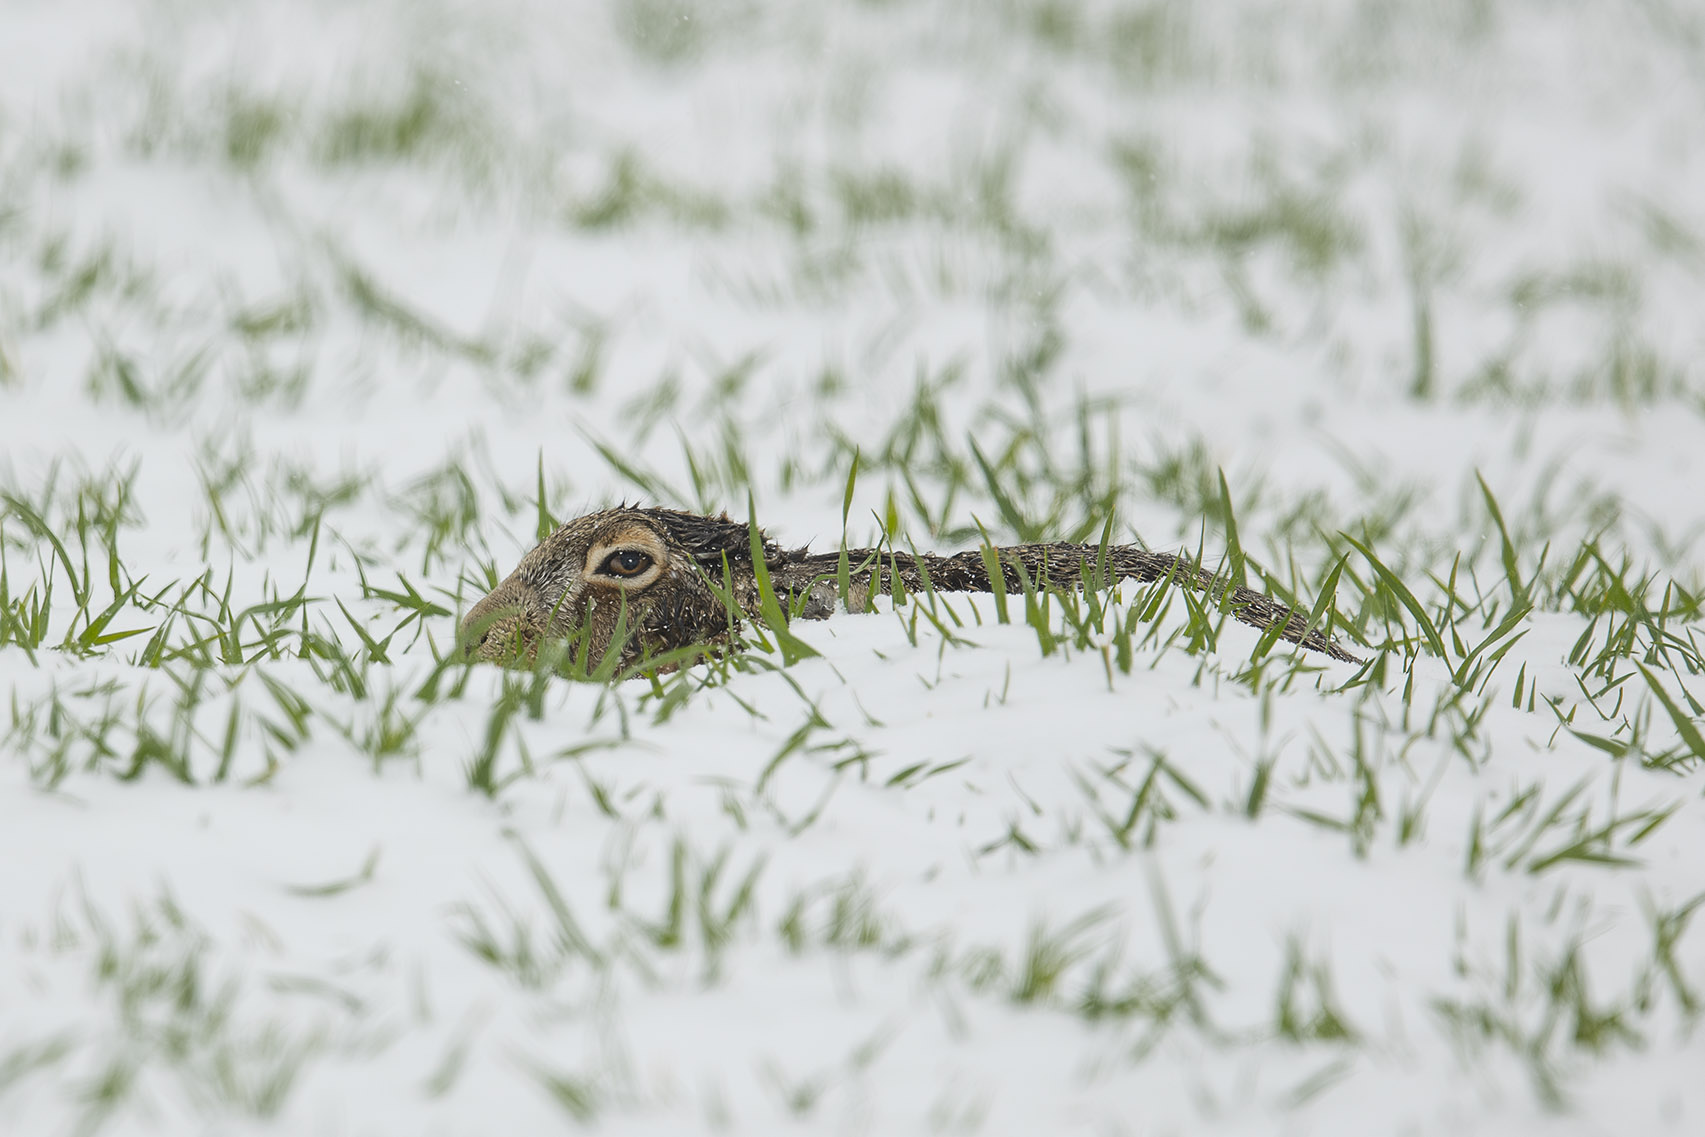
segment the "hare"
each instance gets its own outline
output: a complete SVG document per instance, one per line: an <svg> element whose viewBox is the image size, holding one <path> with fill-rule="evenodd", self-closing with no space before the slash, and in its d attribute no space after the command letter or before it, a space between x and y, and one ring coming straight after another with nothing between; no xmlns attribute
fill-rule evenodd
<svg viewBox="0 0 1705 1137"><path fill-rule="evenodd" d="M746 522L669 509L621 506L566 522L524 557L512 573L467 613L462 626L463 648L472 658L505 662L534 659L542 642L582 636L587 659L599 662L619 639L618 672L653 656L694 645L715 646L731 632L725 580L742 615L761 621L763 606ZM1216 578L1186 558L1135 547L1042 543L995 548L1005 589L1079 586L1086 571L1112 579L1154 581L1166 578L1228 603L1236 618L1259 629L1276 628L1284 639L1345 662L1361 662L1354 654L1307 625L1305 617L1274 598ZM988 593L993 587L982 550L943 556L860 549L847 552L852 570L847 608L866 610L871 594L889 594L896 575L906 589ZM775 594L791 611L809 619L831 616L837 600L839 554L785 549L760 533L762 556Z"/></svg>

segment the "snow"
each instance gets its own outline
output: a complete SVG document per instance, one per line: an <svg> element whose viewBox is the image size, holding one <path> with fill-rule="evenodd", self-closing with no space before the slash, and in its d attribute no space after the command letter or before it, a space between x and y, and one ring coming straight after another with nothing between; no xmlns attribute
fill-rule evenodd
<svg viewBox="0 0 1705 1137"><path fill-rule="evenodd" d="M0 762L0 1133L660 1133L1523 1134L1694 1133L1701 1123L1700 770L1697 631L1692 603L1640 622L1634 649L1599 655L1636 606L1605 595L1588 544L1648 606L1704 583L1705 239L1704 25L1687 4L1431 4L888 0L253 4L20 2L0 10ZM1280 653L1256 669L1257 633L1233 623L1192 652L1177 597L1121 670L1109 626L1053 651L983 596L914 604L795 628L819 656L605 687L437 664L463 611L536 540L539 484L554 517L653 496L599 453L602 444L681 506L757 514L782 542L833 549L855 450L849 541L871 543L890 510L919 549L1015 537L972 457L974 440L1028 515L1075 525L1113 479L1118 539L1223 552L1222 470L1243 549L1311 604L1326 567L1374 580L1340 532L1371 546L1439 620L1456 560L1463 646L1407 660L1376 613L1363 628L1374 670ZM1452 675L1512 605L1491 492L1540 603L1489 675ZM1431 395L1416 394L1418 293L1431 313ZM48 636L26 651L17 621L52 583ZM75 648L119 581L109 631L143 635ZM99 521L131 478L111 570ZM84 616L72 581L35 513L91 586ZM414 588L436 608L421 619L387 596Z"/></svg>

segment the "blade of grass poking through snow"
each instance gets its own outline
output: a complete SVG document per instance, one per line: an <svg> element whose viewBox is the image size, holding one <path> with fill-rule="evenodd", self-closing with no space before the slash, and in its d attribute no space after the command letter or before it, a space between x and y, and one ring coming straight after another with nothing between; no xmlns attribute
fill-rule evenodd
<svg viewBox="0 0 1705 1137"><path fill-rule="evenodd" d="M1223 468L1218 468L1218 479L1227 545L1228 575L1232 584L1239 587L1247 587L1245 559L1238 532L1232 498Z"/></svg>
<svg viewBox="0 0 1705 1137"><path fill-rule="evenodd" d="M888 593L892 609L896 612L906 604L908 599L908 589L900 574L894 555L894 543L900 530L897 522L891 527L884 526L876 551L877 565L872 577L872 594L878 591L875 582L881 578L883 549L887 550Z"/></svg>
<svg viewBox="0 0 1705 1137"><path fill-rule="evenodd" d="M542 448L539 449L537 460L537 515L536 540L542 543L559 527L560 521L549 511L543 464Z"/></svg>
<svg viewBox="0 0 1705 1137"><path fill-rule="evenodd" d="M802 659L817 656L817 651L793 635L788 626L785 612L774 590L765 560L760 527L757 522L754 496L748 490L749 546L763 620L774 636L782 652L785 665L790 665Z"/></svg>
<svg viewBox="0 0 1705 1137"><path fill-rule="evenodd" d="M988 489L1004 521L1017 535L1021 541L1028 542L1042 540L1041 536L1026 520L1016 504L1001 486L997 474L984 455L973 438L970 442L970 448L983 475Z"/></svg>
<svg viewBox="0 0 1705 1137"><path fill-rule="evenodd" d="M1025 599L1026 621L1036 634L1043 657L1052 655L1059 643L1051 628L1051 611L1049 600L1051 594L1042 582L1044 578L1042 572L1033 578L1021 561L1014 560L1013 565L1019 577Z"/></svg>
<svg viewBox="0 0 1705 1137"><path fill-rule="evenodd" d="M653 655L645 654L637 661L617 673L615 679L620 680L641 676L655 678L671 669L690 667L702 661L708 653L702 644L690 644Z"/></svg>
<svg viewBox="0 0 1705 1137"><path fill-rule="evenodd" d="M358 871L350 877L316 885L284 885L286 891L295 896L307 898L321 898L334 897L350 891L372 881L379 863L381 851L380 846L375 846L371 851Z"/></svg>
<svg viewBox="0 0 1705 1137"><path fill-rule="evenodd" d="M511 834L512 839L520 852L555 921L559 946L565 953L582 958L595 967L602 967L603 956L582 928L549 871L519 834Z"/></svg>
<svg viewBox="0 0 1705 1137"><path fill-rule="evenodd" d="M725 614L727 641L732 647L740 644L744 613L740 607L734 592L733 573L728 556L725 551L721 557L721 578L720 583L707 572L704 580L722 606ZM770 650L767 639L763 636L761 626L755 633L760 640L764 651Z"/></svg>
<svg viewBox="0 0 1705 1137"><path fill-rule="evenodd" d="M1695 758L1705 760L1705 739L1693 718L1677 704L1664 688L1655 675L1644 665L1635 660L1635 665L1670 717L1678 733Z"/></svg>
<svg viewBox="0 0 1705 1137"><path fill-rule="evenodd" d="M37 665L35 651L45 633L45 621L37 618L46 612L45 605L30 606L36 590L32 587L29 593L15 601L11 600L4 571L0 571L0 647L13 642L23 650L32 667Z"/></svg>
<svg viewBox="0 0 1705 1137"><path fill-rule="evenodd" d="M1453 679L1460 686L1467 687L1473 685L1475 678L1481 674L1481 669L1474 666L1475 662L1488 647L1497 642L1514 630L1532 611L1531 603L1523 603L1516 606L1501 623L1471 649L1467 650L1458 666L1454 669ZM1525 630L1503 645L1488 657L1493 668L1510 649L1526 635Z"/></svg>
<svg viewBox="0 0 1705 1137"><path fill-rule="evenodd" d="M1338 586L1348 554L1337 560L1321 585L1319 594L1308 616L1306 626L1308 630L1321 630L1327 635L1333 630L1329 622L1324 627L1322 621L1327 619L1330 613L1335 612L1335 599Z"/></svg>
<svg viewBox="0 0 1705 1137"><path fill-rule="evenodd" d="M413 620L427 617L446 618L454 614L451 610L426 599L399 571L397 576L402 592L370 586L362 579L363 599L382 599L410 612Z"/></svg>
<svg viewBox="0 0 1705 1137"><path fill-rule="evenodd" d="M1098 545L1093 588L1098 591L1111 589L1116 584L1110 568L1110 553L1114 523L1114 513L1110 507L1106 517Z"/></svg>
<svg viewBox="0 0 1705 1137"><path fill-rule="evenodd" d="M1483 495L1489 513L1500 535L1501 547L1501 558L1507 581L1511 590L1513 604L1519 609L1529 602L1529 589L1521 577L1517 554L1499 505L1481 473L1476 469L1475 476Z"/></svg>
<svg viewBox="0 0 1705 1137"><path fill-rule="evenodd" d="M837 566L837 596L843 608L850 608L851 570L848 549L847 527L860 464L860 449L854 448L843 496L842 529Z"/></svg>
<svg viewBox="0 0 1705 1137"><path fill-rule="evenodd" d="M582 430L583 437L587 439L609 466L648 495L656 502L678 505L687 503L689 499L677 492L658 475L643 470L626 460L612 448L591 435L588 431Z"/></svg>
<svg viewBox="0 0 1705 1137"><path fill-rule="evenodd" d="M388 635L381 641L375 640L349 611L339 597L336 602L340 610L361 641L367 653L368 661L375 663L390 663L387 652L392 636Z"/></svg>
<svg viewBox="0 0 1705 1137"><path fill-rule="evenodd" d="M110 633L105 632L106 626L125 606L133 602L146 578L131 583L130 588L121 593L116 590L113 602L102 612L89 620L83 632L73 641L68 634L65 646L86 655L98 648L121 640L153 631L153 626Z"/></svg>
<svg viewBox="0 0 1705 1137"><path fill-rule="evenodd" d="M612 681L630 640L636 635L636 629L630 628L627 600L625 593L621 595L616 626L601 658L589 677L595 682L607 684Z"/></svg>
<svg viewBox="0 0 1705 1137"><path fill-rule="evenodd" d="M1448 661L1449 657L1443 638L1423 607L1403 582L1377 558L1369 548L1345 532L1339 534L1365 558L1383 583L1393 595L1416 619L1424 636L1439 659Z"/></svg>
<svg viewBox="0 0 1705 1137"><path fill-rule="evenodd" d="M80 578L66 548L47 521L24 501L9 494L0 498L34 535L47 541L64 568L71 585L74 597L80 610L86 609L89 599L90 584L87 572Z"/></svg>
<svg viewBox="0 0 1705 1137"><path fill-rule="evenodd" d="M973 515L973 519L982 537L982 543L979 550L990 584L990 590L994 598L997 619L1000 624L1010 624L1010 616L1008 608L1006 582L998 554L993 543L980 519Z"/></svg>

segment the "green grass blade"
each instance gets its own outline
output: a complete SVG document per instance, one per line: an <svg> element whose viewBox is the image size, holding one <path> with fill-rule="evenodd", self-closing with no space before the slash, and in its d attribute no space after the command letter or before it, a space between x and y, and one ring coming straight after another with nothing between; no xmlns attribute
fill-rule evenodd
<svg viewBox="0 0 1705 1137"><path fill-rule="evenodd" d="M1416 620L1429 645L1440 659L1448 662L1449 654L1441 634L1418 600L1403 582L1375 556L1369 548L1345 532L1339 534L1365 558L1383 583Z"/></svg>

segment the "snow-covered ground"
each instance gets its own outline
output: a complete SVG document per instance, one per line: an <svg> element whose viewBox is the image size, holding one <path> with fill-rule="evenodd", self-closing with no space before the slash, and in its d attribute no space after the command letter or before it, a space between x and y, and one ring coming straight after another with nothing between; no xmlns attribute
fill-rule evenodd
<svg viewBox="0 0 1705 1137"><path fill-rule="evenodd" d="M1267 0L675 0L253 3L8 0L0 22L0 1134L984 1133L989 1134L1693 1134L1704 1128L1705 664L1705 11L1687 1ZM1368 667L1268 650L1248 628L1126 586L1110 612L998 613L994 598L934 597L795 629L820 655L787 666L763 647L677 676L607 687L447 662L456 618L553 523L623 498L744 515L748 498L782 541L950 549L1042 536L1185 547L1329 614Z"/></svg>

